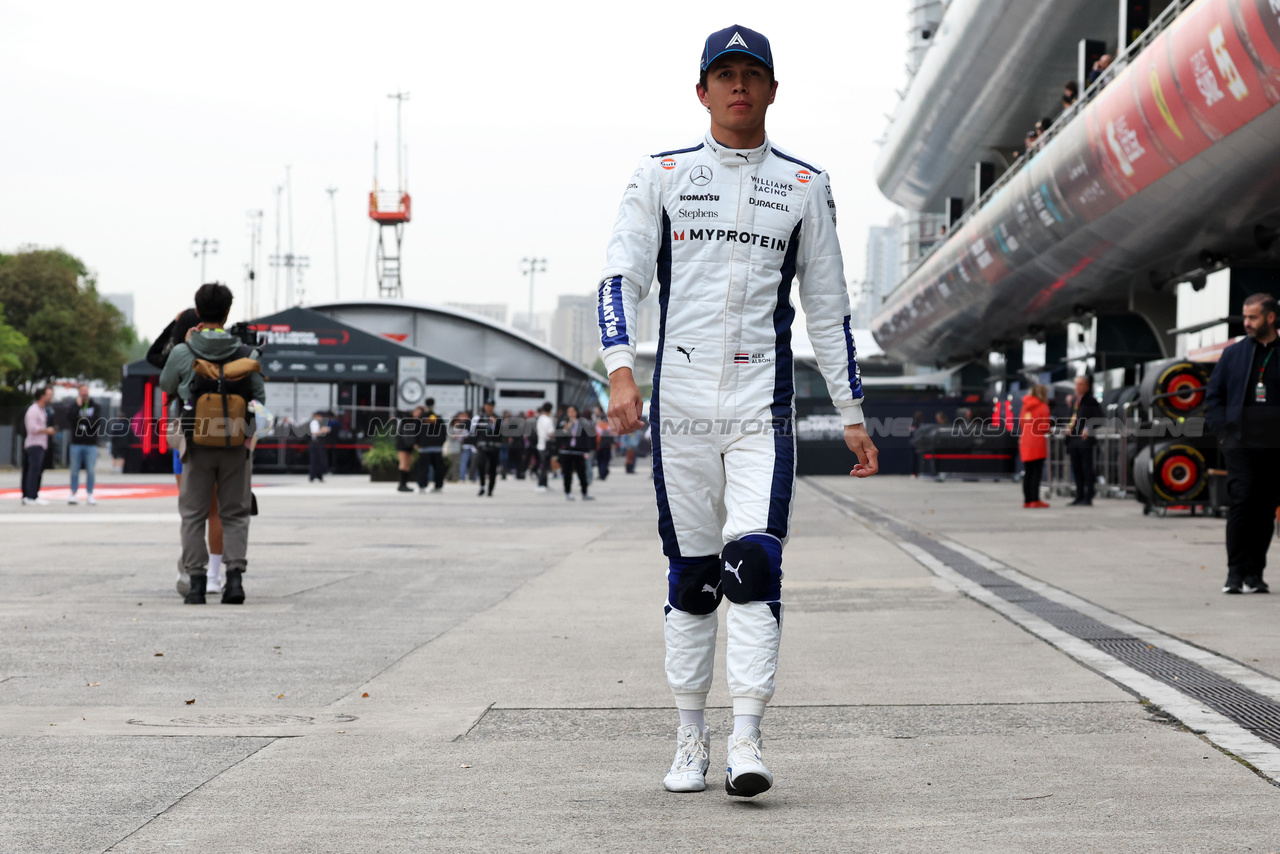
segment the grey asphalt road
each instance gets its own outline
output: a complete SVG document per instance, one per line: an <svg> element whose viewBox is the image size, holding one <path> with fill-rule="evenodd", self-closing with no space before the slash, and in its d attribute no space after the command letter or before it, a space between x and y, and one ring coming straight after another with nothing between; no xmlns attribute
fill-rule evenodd
<svg viewBox="0 0 1280 854"><path fill-rule="evenodd" d="M1273 780L1132 687L988 606L830 495L846 495L942 541L957 542L1055 587L1252 669L1260 681L1280 675L1280 596L1221 597L1222 521L1142 517L1136 504L1102 500L1091 510L1023 511L1015 485L823 478L800 483L785 567L785 618L778 695L762 726L776 788L753 801L730 800L719 783L730 705L721 675L711 697L713 785L703 794L671 795L660 784L672 754L676 721L662 669L663 568L649 478L614 472L589 504L534 492L529 481L501 480L493 499L452 484L440 495L405 495L356 477L310 486L299 478L260 477L245 606L184 606L172 587L178 548L173 497L103 499L98 506L21 507L10 495L17 476L0 474L0 848L4 852L703 851L1280 851L1279 790ZM109 477L101 490L149 479Z"/></svg>

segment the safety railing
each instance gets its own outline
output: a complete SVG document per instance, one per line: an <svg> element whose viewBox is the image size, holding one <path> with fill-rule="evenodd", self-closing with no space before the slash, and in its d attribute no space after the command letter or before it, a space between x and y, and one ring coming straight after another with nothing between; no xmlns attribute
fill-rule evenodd
<svg viewBox="0 0 1280 854"><path fill-rule="evenodd" d="M1194 0L1174 0L1144 31L1138 38L1117 55L1111 65L1101 73L1097 79L1082 92L1076 102L1061 113L1037 140L1033 148L1017 158L1003 174L948 229L947 238L936 243L917 259L913 267L899 283L899 288L937 251L993 198L1066 126L1135 58L1153 42Z"/></svg>

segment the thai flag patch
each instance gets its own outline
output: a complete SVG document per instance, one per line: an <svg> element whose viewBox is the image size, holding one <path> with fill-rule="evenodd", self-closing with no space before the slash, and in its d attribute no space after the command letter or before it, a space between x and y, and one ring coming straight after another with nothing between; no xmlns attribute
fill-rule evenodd
<svg viewBox="0 0 1280 854"><path fill-rule="evenodd" d="M750 353L735 353L734 360L734 364L750 364Z"/></svg>

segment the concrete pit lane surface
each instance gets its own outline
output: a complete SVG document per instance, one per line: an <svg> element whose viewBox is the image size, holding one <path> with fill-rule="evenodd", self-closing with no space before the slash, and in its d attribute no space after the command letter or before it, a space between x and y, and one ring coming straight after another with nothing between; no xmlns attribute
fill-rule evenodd
<svg viewBox="0 0 1280 854"><path fill-rule="evenodd" d="M1098 499L1094 507L1024 511L1016 484L810 478L800 481L785 568L785 619L777 695L761 726L775 788L747 802L723 793L723 761L730 720L721 646L710 704L711 768L707 792L677 796L662 790L677 725L663 671L662 608L665 580L650 479L617 472L591 488L598 502L566 504L557 486L540 495L531 481L500 480L493 499L477 499L473 487L448 484L442 494L402 494L360 478L259 478L244 606L184 606L173 587L178 549L175 498L145 489L96 505L27 507L3 498L18 476L0 473L0 851L25 852L657 851L1035 851L1279 851L1280 748L1266 737L1280 686L1280 596L1222 596L1222 520L1142 517L1137 503ZM1169 676L1164 680L1070 628L1093 624L1214 677L1237 695L1264 700L1233 717ZM103 483L138 486L148 479L102 476Z"/></svg>

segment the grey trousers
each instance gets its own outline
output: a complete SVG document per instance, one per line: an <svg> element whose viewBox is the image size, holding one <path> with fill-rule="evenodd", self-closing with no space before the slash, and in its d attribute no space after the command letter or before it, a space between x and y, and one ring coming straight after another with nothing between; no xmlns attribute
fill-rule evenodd
<svg viewBox="0 0 1280 854"><path fill-rule="evenodd" d="M223 567L227 570L245 570L247 566L247 546L250 516L251 459L247 448L224 449L200 447L188 442L182 455L183 473L179 497L181 524L182 565L187 574L207 574L208 559L205 532L214 485L217 487L219 511L224 533Z"/></svg>

